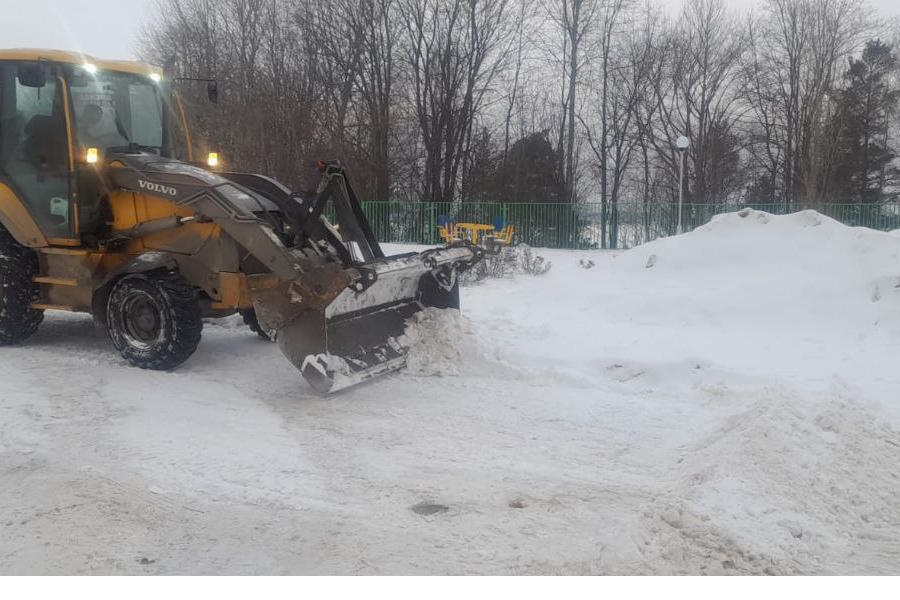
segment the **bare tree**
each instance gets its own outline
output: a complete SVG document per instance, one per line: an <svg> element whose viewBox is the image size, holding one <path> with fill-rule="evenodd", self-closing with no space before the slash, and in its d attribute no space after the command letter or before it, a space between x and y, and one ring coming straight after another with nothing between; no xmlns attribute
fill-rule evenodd
<svg viewBox="0 0 900 600"><path fill-rule="evenodd" d="M645 92L645 71L648 67L649 40L639 40L633 37L623 43L617 43L620 28L627 25L622 21L630 21L631 0L603 0L597 7L597 39L594 47L599 54L599 72L592 73L593 77L591 88L597 92L589 98L599 106L599 133L579 115L591 148L598 162L601 205L601 233L602 247L616 247L618 238L617 227L617 207L618 195L624 175L631 157L634 139L631 135L636 106L640 96ZM613 164L613 188L611 194L609 187L610 161L610 151L614 151ZM620 56L620 60L614 63L613 52Z"/></svg>
<svg viewBox="0 0 900 600"><path fill-rule="evenodd" d="M860 43L860 37L867 25L862 0L767 0L764 16L750 25L752 55L746 71L748 101L754 112L757 140L753 148L756 162L767 170L771 188L764 191L779 196L788 207L816 201L821 193L834 141L834 133L823 127L828 118L839 66Z"/></svg>
<svg viewBox="0 0 900 600"><path fill-rule="evenodd" d="M371 175L372 190L363 189L364 194L367 190L375 200L389 200L392 193L391 139L394 123L393 113L396 66L395 62L399 33L397 0L360 0L357 11L351 16L353 27L361 32L361 50L358 82L360 102L363 114L359 137L365 148L361 153Z"/></svg>
<svg viewBox="0 0 900 600"><path fill-rule="evenodd" d="M561 49L557 44L549 47L550 56L561 68L561 101L562 111L559 121L559 158L560 170L563 174L563 197L566 202L576 201L576 172L577 168L575 127L578 87L584 65L590 56L589 37L595 25L599 7L604 0L548 0L545 4L545 12L550 22L561 37ZM621 0L613 0L619 4Z"/></svg>
<svg viewBox="0 0 900 600"><path fill-rule="evenodd" d="M411 84L411 97L425 150L423 192L423 199L439 202L452 201L457 190L460 171L471 136L474 122L492 82L503 64L507 54L504 45L506 1L492 2L481 0L405 0L402 11L405 31L405 64Z"/></svg>
<svg viewBox="0 0 900 600"><path fill-rule="evenodd" d="M722 0L688 0L672 34L668 51L671 61L665 86L657 90L658 113L657 130L654 142L660 156L675 181L680 157L672 142L681 134L691 139L686 158L685 195L688 201L697 203L724 202L730 193L736 191L739 183L729 178L736 173L738 146L734 130L741 113L740 97L740 69L744 40L736 20L727 11Z"/></svg>
<svg viewBox="0 0 900 600"><path fill-rule="evenodd" d="M515 57L511 85L506 100L506 110L504 118L504 129L503 162L507 160L509 149L512 123L515 110L522 108L518 105L520 88L523 76L523 68L526 57L528 40L526 39L527 31L527 16L532 7L532 0L521 0L519 4L519 11L513 24L515 32L515 40L514 49Z"/></svg>

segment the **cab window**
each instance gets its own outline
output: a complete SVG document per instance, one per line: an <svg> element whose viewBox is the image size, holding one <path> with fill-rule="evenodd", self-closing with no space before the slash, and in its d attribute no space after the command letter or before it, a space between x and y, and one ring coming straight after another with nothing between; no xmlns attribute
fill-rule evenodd
<svg viewBox="0 0 900 600"><path fill-rule="evenodd" d="M94 73L74 72L69 76L69 89L71 94L78 141L81 147L98 147L101 151L115 148L126 148L132 143L146 150L162 153L163 145L162 98L157 85L146 76L100 70Z"/></svg>
<svg viewBox="0 0 900 600"><path fill-rule="evenodd" d="M21 84L18 67L24 63L0 62L0 178L9 184L28 207L33 217L48 238L69 238L73 232L69 211L69 171L68 142L62 93L51 66L42 67L49 72L42 87L31 87Z"/></svg>

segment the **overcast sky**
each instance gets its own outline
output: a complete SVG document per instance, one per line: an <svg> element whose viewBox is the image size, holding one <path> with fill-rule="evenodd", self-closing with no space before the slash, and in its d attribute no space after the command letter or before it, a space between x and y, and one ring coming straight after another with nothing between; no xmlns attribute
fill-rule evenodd
<svg viewBox="0 0 900 600"><path fill-rule="evenodd" d="M118 59L135 58L136 44L141 25L153 14L156 4L156 0L0 0L0 46L7 47L47 48L79 51L103 58Z"/></svg>
<svg viewBox="0 0 900 600"><path fill-rule="evenodd" d="M0 35L0 47L31 47L75 50L105 58L134 58L141 25L151 17L155 9L156 0L0 0L0 20L2 24ZM878 9L883 16L900 16L900 0L871 0L872 5ZM761 0L728 0L728 4L742 11L758 4ZM659 0L674 12L681 6L683 0Z"/></svg>

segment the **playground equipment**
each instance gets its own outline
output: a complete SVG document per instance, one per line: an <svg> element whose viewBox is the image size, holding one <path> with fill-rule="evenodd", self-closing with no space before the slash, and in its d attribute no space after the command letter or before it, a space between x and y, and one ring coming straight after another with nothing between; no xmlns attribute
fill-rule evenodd
<svg viewBox="0 0 900 600"><path fill-rule="evenodd" d="M503 217L498 217L494 219L492 224L474 223L454 223L450 216L439 216L439 231L441 239L448 244L464 240L468 241L475 245L480 244L489 249L503 247L512 245L515 232L515 226L507 223Z"/></svg>

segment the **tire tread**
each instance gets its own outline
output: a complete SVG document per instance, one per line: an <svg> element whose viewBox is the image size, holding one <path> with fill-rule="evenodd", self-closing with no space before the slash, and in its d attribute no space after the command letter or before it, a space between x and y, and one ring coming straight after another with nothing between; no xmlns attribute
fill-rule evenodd
<svg viewBox="0 0 900 600"><path fill-rule="evenodd" d="M44 317L44 311L31 309L30 305L39 299L39 286L32 281L39 268L37 254L32 250L21 245L4 229L0 227L0 339L0 346L21 343L36 332Z"/></svg>
<svg viewBox="0 0 900 600"><path fill-rule="evenodd" d="M182 364L195 352L202 338L203 322L195 288L191 287L179 273L170 271L157 273L127 276L117 283L109 297L109 313L114 309L112 305L133 286L137 286L156 291L166 307L173 327L162 342L155 345L149 350L143 350L132 347L114 330L118 321L110 313L107 317L107 326L113 343L125 359L137 367L152 370L171 370Z"/></svg>
<svg viewBox="0 0 900 600"><path fill-rule="evenodd" d="M250 330L258 335L262 339L268 341L272 341L272 336L265 332L260 325L256 314L254 310L241 310L240 313L244 323Z"/></svg>

